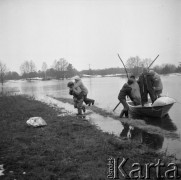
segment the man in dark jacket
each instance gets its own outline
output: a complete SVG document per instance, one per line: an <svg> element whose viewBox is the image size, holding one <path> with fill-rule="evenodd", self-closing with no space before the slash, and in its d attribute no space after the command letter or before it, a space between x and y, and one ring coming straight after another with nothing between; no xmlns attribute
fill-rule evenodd
<svg viewBox="0 0 181 180"><path fill-rule="evenodd" d="M144 106L144 104L148 102L148 95L149 93L152 103L156 100L156 98L153 86L153 78L148 72L146 68L145 69L144 67L143 72L139 77L138 82L140 88L141 98L142 106Z"/></svg>
<svg viewBox="0 0 181 180"><path fill-rule="evenodd" d="M128 79L127 83L125 83L119 93L118 98L119 100L122 104L124 108L121 113L120 116L121 119L125 114L126 119L127 117L128 119L128 113L129 107L126 101L126 96L128 96L133 102L133 98L131 94L132 88L129 86L134 83L133 79L129 78L131 79Z"/></svg>

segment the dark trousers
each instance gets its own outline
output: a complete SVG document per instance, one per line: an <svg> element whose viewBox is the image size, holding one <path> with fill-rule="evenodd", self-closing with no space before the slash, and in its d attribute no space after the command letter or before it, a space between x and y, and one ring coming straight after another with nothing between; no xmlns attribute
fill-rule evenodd
<svg viewBox="0 0 181 180"><path fill-rule="evenodd" d="M152 103L156 100L156 97L154 91L145 91L141 94L142 104L142 105L148 102L148 93L151 99Z"/></svg>
<svg viewBox="0 0 181 180"><path fill-rule="evenodd" d="M147 90L152 102L152 103L157 99L153 86L152 77L151 76L147 76Z"/></svg>
<svg viewBox="0 0 181 180"><path fill-rule="evenodd" d="M153 103L156 99L155 91L154 91L152 82L151 77L152 76L148 76L144 77L141 84L140 85L140 89L141 97L142 105L143 105L148 102L148 93L150 97L152 102Z"/></svg>
<svg viewBox="0 0 181 180"><path fill-rule="evenodd" d="M130 110L129 109L129 107L126 101L126 99L121 99L120 101L122 104L124 108L123 110L126 111Z"/></svg>
<svg viewBox="0 0 181 180"><path fill-rule="evenodd" d="M84 101L86 105L89 104L90 104L95 100L87 98L87 95L84 95Z"/></svg>

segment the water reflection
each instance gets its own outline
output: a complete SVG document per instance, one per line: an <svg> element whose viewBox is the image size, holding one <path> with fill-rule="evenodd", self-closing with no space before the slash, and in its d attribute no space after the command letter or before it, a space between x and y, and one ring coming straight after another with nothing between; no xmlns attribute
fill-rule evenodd
<svg viewBox="0 0 181 180"><path fill-rule="evenodd" d="M173 122L168 113L167 115L166 115L162 118L158 118L148 117L142 116L132 115L131 117L135 119L140 119L144 120L147 124L159 127L162 129L170 131L176 131L177 129L176 125Z"/></svg>
<svg viewBox="0 0 181 180"><path fill-rule="evenodd" d="M39 87L36 86L36 82L29 81L26 85L25 87L24 84L21 84L21 88L23 92L33 95L36 95L37 93L37 88Z"/></svg>
<svg viewBox="0 0 181 180"><path fill-rule="evenodd" d="M153 149L158 150L162 148L164 140L164 137L156 134L151 134L143 130L129 125L125 123L122 123L124 127L124 128L120 134L120 137L126 137L130 139L134 139L140 142L141 143L142 143Z"/></svg>

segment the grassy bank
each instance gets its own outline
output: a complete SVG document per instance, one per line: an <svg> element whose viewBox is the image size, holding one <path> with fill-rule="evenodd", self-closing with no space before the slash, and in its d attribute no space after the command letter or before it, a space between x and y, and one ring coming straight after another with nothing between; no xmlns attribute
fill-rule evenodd
<svg viewBox="0 0 181 180"><path fill-rule="evenodd" d="M0 164L4 164L5 176L0 177L4 179L26 179L39 180L60 179L107 179L108 167L107 165L109 157L130 158L125 168L128 171L134 161L141 164L155 162L156 159L161 159L163 163L169 159L162 154L158 154L138 142L129 140L115 138L114 136L100 131L88 122L80 118L76 118L71 116L56 116L61 113L61 109L56 110L43 103L21 96L8 96L4 97L0 97L0 136L2 137L0 140ZM49 124L45 127L37 128L30 127L26 125L26 121L32 116L40 116ZM156 177L153 169L152 173L152 177Z"/></svg>

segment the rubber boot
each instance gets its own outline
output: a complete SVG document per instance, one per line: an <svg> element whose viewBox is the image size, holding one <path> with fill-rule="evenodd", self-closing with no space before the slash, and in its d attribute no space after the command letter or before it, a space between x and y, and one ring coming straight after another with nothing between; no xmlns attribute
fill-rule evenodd
<svg viewBox="0 0 181 180"><path fill-rule="evenodd" d="M129 110L125 111L125 117L128 118L128 111Z"/></svg>
<svg viewBox="0 0 181 180"><path fill-rule="evenodd" d="M125 110L122 110L120 114L120 118L122 118L124 116L125 112Z"/></svg>
<svg viewBox="0 0 181 180"><path fill-rule="evenodd" d="M76 115L82 115L82 109L78 108L78 114Z"/></svg>
<svg viewBox="0 0 181 180"><path fill-rule="evenodd" d="M85 106L82 106L82 109L85 114L86 111Z"/></svg>

